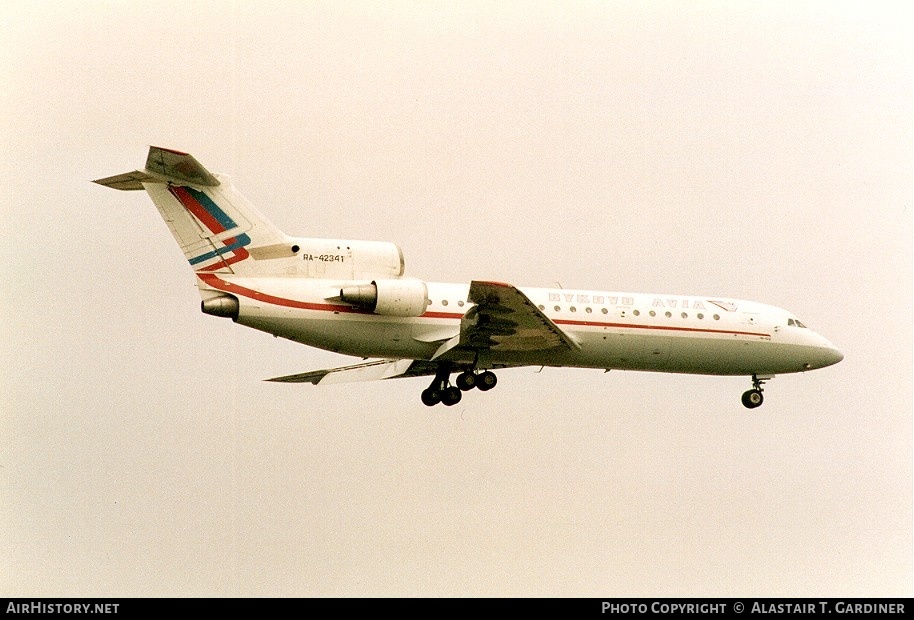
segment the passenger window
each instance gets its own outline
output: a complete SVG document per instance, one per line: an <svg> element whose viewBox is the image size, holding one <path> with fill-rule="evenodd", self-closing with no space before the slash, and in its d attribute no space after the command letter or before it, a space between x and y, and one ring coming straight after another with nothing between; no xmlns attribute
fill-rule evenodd
<svg viewBox="0 0 914 620"><path fill-rule="evenodd" d="M447 300L443 300L442 303L443 306L447 306L448 305L448 301Z"/></svg>
<svg viewBox="0 0 914 620"><path fill-rule="evenodd" d="M633 311L634 316L640 316L640 311L636 309L636 310Z"/></svg>
<svg viewBox="0 0 914 620"><path fill-rule="evenodd" d="M588 306L585 310L587 314L592 313L592 309L589 307Z"/></svg>
<svg viewBox="0 0 914 620"><path fill-rule="evenodd" d="M556 305L555 307L554 305L554 309L556 312L560 311L560 306Z"/></svg>

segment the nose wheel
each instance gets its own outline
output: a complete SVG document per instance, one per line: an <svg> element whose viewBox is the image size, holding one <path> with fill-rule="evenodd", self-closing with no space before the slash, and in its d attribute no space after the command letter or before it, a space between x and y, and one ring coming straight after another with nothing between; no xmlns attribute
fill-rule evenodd
<svg viewBox="0 0 914 620"><path fill-rule="evenodd" d="M763 392L763 384L772 377L760 377L756 375L752 375L753 385L753 389L747 391L743 394L741 399L744 406L749 409L754 409L762 405L764 401Z"/></svg>
<svg viewBox="0 0 914 620"><path fill-rule="evenodd" d="M742 404L749 409L753 409L762 405L764 398L761 390L755 389L744 392L742 396Z"/></svg>

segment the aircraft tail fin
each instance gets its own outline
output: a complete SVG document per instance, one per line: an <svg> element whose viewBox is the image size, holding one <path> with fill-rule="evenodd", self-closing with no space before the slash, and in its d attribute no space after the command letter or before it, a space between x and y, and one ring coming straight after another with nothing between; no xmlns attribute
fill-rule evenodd
<svg viewBox="0 0 914 620"><path fill-rule="evenodd" d="M236 190L227 176L211 173L189 154L158 147L150 147L145 169L96 180L95 183L123 191L146 190L194 270L198 272L234 273L242 275L276 275L278 266L275 261L258 261L253 258L251 249L255 255L292 256L289 238L264 217Z"/></svg>

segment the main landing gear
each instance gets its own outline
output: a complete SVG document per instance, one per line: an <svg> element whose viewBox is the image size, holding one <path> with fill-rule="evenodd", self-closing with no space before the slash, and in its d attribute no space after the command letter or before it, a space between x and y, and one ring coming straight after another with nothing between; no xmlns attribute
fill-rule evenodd
<svg viewBox="0 0 914 620"><path fill-rule="evenodd" d="M441 364L430 386L421 393L421 401L427 406L433 406L441 402L446 406L452 406L460 402L463 392L477 388L482 391L487 391L495 387L497 380L496 375L488 370L478 374L472 369L465 370L458 375L455 381L456 386L451 386L449 378L453 368L448 364Z"/></svg>
<svg viewBox="0 0 914 620"><path fill-rule="evenodd" d="M749 409L753 409L762 405L764 401L763 392L763 384L771 377L764 377L760 378L756 375L752 375L753 385L753 389L747 391L743 394L741 399L744 406Z"/></svg>

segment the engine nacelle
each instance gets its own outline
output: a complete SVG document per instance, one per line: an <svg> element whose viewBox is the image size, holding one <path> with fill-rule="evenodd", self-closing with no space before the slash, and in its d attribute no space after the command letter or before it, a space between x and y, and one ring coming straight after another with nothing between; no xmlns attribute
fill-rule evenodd
<svg viewBox="0 0 914 620"><path fill-rule="evenodd" d="M423 281L414 279L391 279L387 280L374 280L370 284L354 285L341 288L340 293L341 300L354 305L368 309L377 314L381 315L403 317L417 317L424 314L429 304L427 286Z"/></svg>
<svg viewBox="0 0 914 620"><path fill-rule="evenodd" d="M201 302L201 310L204 314L237 320L239 315L239 303L237 298L231 295L223 294L206 299Z"/></svg>

